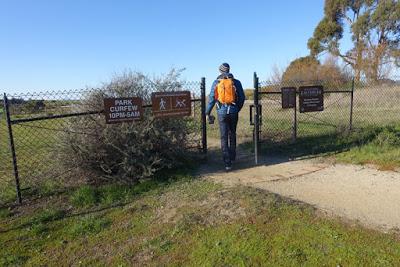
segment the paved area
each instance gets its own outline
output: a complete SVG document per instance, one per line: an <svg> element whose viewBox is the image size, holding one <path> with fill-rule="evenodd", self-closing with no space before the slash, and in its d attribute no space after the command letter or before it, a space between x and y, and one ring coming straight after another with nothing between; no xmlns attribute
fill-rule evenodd
<svg viewBox="0 0 400 267"><path fill-rule="evenodd" d="M244 156L239 156L234 171L227 173L221 170L222 166L219 157L213 157L215 160L209 160L208 164L201 168L200 174L208 179L228 185L242 184L259 188L310 204L321 210L333 215L360 222L362 225L384 231L400 229L400 173L391 171L380 171L370 167L351 165L324 163L320 160L296 160L290 161L286 159L267 158L263 159L263 163L258 166L254 166L252 158Z"/></svg>

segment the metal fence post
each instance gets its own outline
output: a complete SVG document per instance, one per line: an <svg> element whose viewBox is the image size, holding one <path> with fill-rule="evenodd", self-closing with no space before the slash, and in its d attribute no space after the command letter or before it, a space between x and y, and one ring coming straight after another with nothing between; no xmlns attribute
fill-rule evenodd
<svg viewBox="0 0 400 267"><path fill-rule="evenodd" d="M253 81L254 79L254 106L255 110L254 121L254 144L255 160L255 164L257 165L259 161L259 115L260 117L259 110L260 112L259 105L259 80L257 76L256 72L254 72Z"/></svg>
<svg viewBox="0 0 400 267"><path fill-rule="evenodd" d="M295 143L297 139L297 91L296 89L295 95L294 112L293 121L292 138L292 142Z"/></svg>
<svg viewBox="0 0 400 267"><path fill-rule="evenodd" d="M351 95L350 112L350 116L349 127L349 131L352 131L353 125L353 105L354 95L354 91L355 81L353 76L352 85Z"/></svg>
<svg viewBox="0 0 400 267"><path fill-rule="evenodd" d="M17 161L14 142L12 129L12 125L10 116L8 99L5 92L4 94L4 102L3 102L6 115L6 119L9 137L9 143L12 156L13 169L15 180L16 192L17 196L17 200L19 204L22 204L22 200L20 186L19 178Z"/></svg>
<svg viewBox="0 0 400 267"><path fill-rule="evenodd" d="M202 130L202 150L204 154L207 154L207 132L206 113L205 115L206 109L206 82L205 77L202 77L201 80L201 110Z"/></svg>

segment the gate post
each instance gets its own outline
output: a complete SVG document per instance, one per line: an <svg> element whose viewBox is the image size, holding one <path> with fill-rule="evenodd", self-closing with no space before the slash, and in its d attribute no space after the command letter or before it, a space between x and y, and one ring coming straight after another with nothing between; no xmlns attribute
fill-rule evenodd
<svg viewBox="0 0 400 267"><path fill-rule="evenodd" d="M259 161L259 118L260 116L259 111L260 111L259 106L259 79L257 76L256 72L254 72L253 80L254 82L254 106L255 110L254 121L254 144L255 160L255 164L257 165Z"/></svg>
<svg viewBox="0 0 400 267"><path fill-rule="evenodd" d="M295 143L297 139L297 90L296 88L295 95L294 112L293 120L292 137L292 142Z"/></svg>
<svg viewBox="0 0 400 267"><path fill-rule="evenodd" d="M201 113L202 133L202 150L204 154L207 154L207 131L206 126L207 128L206 117L206 113L205 115L206 109L206 82L205 77L202 77L201 80L201 86L200 84L201 90Z"/></svg>
<svg viewBox="0 0 400 267"><path fill-rule="evenodd" d="M352 131L353 125L353 107L354 91L354 82L355 84L354 76L352 82L351 95L350 112L349 130L350 131Z"/></svg>
<svg viewBox="0 0 400 267"><path fill-rule="evenodd" d="M5 92L4 92L4 96L3 101L6 118L7 125L9 137L9 144L12 156L13 169L15 180L16 191L18 204L22 204L22 200L20 186L18 168L17 163L17 159L15 149L13 134L12 129L12 124L10 116L8 99Z"/></svg>

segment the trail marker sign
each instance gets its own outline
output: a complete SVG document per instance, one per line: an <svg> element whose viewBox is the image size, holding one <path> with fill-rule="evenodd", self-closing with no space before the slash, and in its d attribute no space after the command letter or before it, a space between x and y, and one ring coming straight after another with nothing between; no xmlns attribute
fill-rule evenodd
<svg viewBox="0 0 400 267"><path fill-rule="evenodd" d="M304 87L299 87L299 101L300 113L310 112L314 112L323 111L324 109L324 95L323 86L302 86Z"/></svg>
<svg viewBox="0 0 400 267"><path fill-rule="evenodd" d="M104 98L104 112L107 124L116 123L128 122L142 119L143 114L142 103L142 99L138 97L133 97L129 98Z"/></svg>
<svg viewBox="0 0 400 267"><path fill-rule="evenodd" d="M172 117L191 116L191 95L190 91L177 91L175 92L158 92L152 93L152 110L155 117Z"/></svg>
<svg viewBox="0 0 400 267"><path fill-rule="evenodd" d="M296 88L294 87L284 87L282 88L281 89L281 97L282 109L286 109L293 108L296 106Z"/></svg>

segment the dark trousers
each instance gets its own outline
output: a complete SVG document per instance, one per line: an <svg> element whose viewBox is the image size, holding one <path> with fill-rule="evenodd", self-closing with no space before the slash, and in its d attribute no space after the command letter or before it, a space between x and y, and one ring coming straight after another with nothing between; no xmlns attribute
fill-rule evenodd
<svg viewBox="0 0 400 267"><path fill-rule="evenodd" d="M226 166L231 166L232 161L236 159L236 131L238 120L238 113L234 113L232 114L218 114L219 128L220 128L221 148L224 162Z"/></svg>

